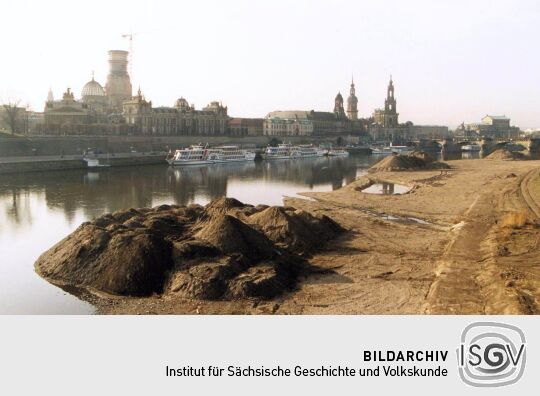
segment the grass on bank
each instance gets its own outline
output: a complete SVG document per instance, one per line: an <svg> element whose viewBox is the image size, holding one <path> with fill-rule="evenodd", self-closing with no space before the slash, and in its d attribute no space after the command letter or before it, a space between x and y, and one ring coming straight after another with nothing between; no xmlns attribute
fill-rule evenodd
<svg viewBox="0 0 540 396"><path fill-rule="evenodd" d="M504 216L501 222L501 226L507 228L518 229L524 227L528 222L528 217L527 212L522 211L520 212L516 212L510 213Z"/></svg>

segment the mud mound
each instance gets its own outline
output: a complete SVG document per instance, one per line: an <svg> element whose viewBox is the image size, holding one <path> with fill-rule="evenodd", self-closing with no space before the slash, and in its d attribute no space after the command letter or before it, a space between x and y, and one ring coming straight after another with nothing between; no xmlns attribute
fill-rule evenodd
<svg viewBox="0 0 540 396"><path fill-rule="evenodd" d="M289 273L275 264L271 263L264 263L250 268L229 283L227 294L234 299L250 297L272 298L280 294L282 290L286 290L292 286L292 278Z"/></svg>
<svg viewBox="0 0 540 396"><path fill-rule="evenodd" d="M203 218L207 219L207 218L217 214L228 214L239 218L243 220L248 216L261 210L260 206L255 207L255 206L243 203L233 198L222 197L213 201L206 205L204 212Z"/></svg>
<svg viewBox="0 0 540 396"><path fill-rule="evenodd" d="M433 163L436 160L430 154L424 151L418 150L420 151L414 151L407 156L412 157L413 157L421 159L427 164Z"/></svg>
<svg viewBox="0 0 540 396"><path fill-rule="evenodd" d="M523 160L527 158L524 154L517 152L513 152L506 149L498 149L489 155L485 157L485 159L492 160Z"/></svg>
<svg viewBox="0 0 540 396"><path fill-rule="evenodd" d="M307 212L283 207L274 206L266 209L249 217L250 224L256 225L270 240L289 250L297 253L306 254L314 250L321 245L321 241L332 239L344 230L338 225L326 216L314 216Z"/></svg>
<svg viewBox="0 0 540 396"><path fill-rule="evenodd" d="M413 170L436 169L447 169L450 167L446 164L441 162L435 162L426 158L421 158L428 155L411 153L411 155L391 155L384 158L375 164L370 168L370 172L379 171L394 171Z"/></svg>
<svg viewBox="0 0 540 396"><path fill-rule="evenodd" d="M216 211L223 212L232 209L243 208L250 205L246 205L239 201L233 198L222 197L212 201L204 207L208 211Z"/></svg>
<svg viewBox="0 0 540 396"><path fill-rule="evenodd" d="M109 293L123 295L147 295L161 291L166 278L166 272L172 267L172 261L170 257L171 247L170 243L155 235L120 228L112 232L85 222L73 233L42 255L35 264L36 269L40 275L56 283L88 288Z"/></svg>
<svg viewBox="0 0 540 396"><path fill-rule="evenodd" d="M306 212L288 208L245 205L235 199L218 199L204 207L196 205L185 207L162 205L153 209L147 208L131 209L104 215L91 222L84 223L70 235L39 257L35 264L36 271L45 278L55 284L126 296L145 296L155 294L163 294L202 299L271 298L292 288L301 272L309 270L307 262L297 254L310 251L342 232L341 227L325 216L314 216Z"/></svg>
<svg viewBox="0 0 540 396"><path fill-rule="evenodd" d="M206 222L199 226L202 228L194 235L197 238L208 242L219 249L226 254L240 254L254 260L259 260L271 258L274 254L273 247L270 241L262 234L249 226L237 218L230 215L219 214L212 217Z"/></svg>
<svg viewBox="0 0 540 396"><path fill-rule="evenodd" d="M244 268L235 258L227 257L215 262L201 262L191 267L186 271L175 271L171 277L169 288L170 291L184 297L192 298L216 300L222 297L228 288L228 281L241 272Z"/></svg>

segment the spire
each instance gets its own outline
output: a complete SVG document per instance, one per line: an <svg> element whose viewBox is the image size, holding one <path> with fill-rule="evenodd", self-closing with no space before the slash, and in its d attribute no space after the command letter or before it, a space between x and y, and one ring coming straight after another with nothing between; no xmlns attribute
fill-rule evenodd
<svg viewBox="0 0 540 396"><path fill-rule="evenodd" d="M91 74L92 76L92 81L95 81L94 77L95 79L94 71L93 69Z"/></svg>
<svg viewBox="0 0 540 396"><path fill-rule="evenodd" d="M48 94L47 97L47 102L53 102L54 100L54 96L52 90L52 88L49 88Z"/></svg>
<svg viewBox="0 0 540 396"><path fill-rule="evenodd" d="M357 103L358 105L358 100L355 94L354 76L352 75L351 77L350 94L347 100L347 117L351 120L357 120L358 118L358 110Z"/></svg>

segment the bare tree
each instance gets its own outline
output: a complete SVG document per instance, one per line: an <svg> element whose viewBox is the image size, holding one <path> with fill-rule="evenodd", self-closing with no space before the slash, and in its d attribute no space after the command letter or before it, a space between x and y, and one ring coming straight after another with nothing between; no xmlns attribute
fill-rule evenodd
<svg viewBox="0 0 540 396"><path fill-rule="evenodd" d="M16 100L14 101L10 101L6 103L2 104L2 108L0 113L3 121L8 127L13 136L17 131L19 118L19 114L22 109L19 106L21 100Z"/></svg>

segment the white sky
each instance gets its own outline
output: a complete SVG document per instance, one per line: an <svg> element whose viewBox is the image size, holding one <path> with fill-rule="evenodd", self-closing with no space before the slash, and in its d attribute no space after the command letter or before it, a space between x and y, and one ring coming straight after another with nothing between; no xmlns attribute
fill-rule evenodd
<svg viewBox="0 0 540 396"><path fill-rule="evenodd" d="M512 118L512 123L523 128L540 127L540 1L427 0L387 1L304 0L152 1L76 1L72 0L24 1L1 1L0 99L19 97L36 110L42 110L49 86L58 98L68 85L78 95L94 69L98 81L104 85L107 73L107 50L128 48L128 42L120 34L139 31L134 40L134 92L140 83L144 94L157 105L170 105L181 95L199 108L216 99L229 107L229 115L261 117L277 109L332 110L334 97L340 90L347 97L351 74L354 73L361 116L368 116L374 108L382 106L389 75L393 74L400 121L412 120L415 124L444 124L454 126L462 121L476 122L485 114L504 114Z"/></svg>

